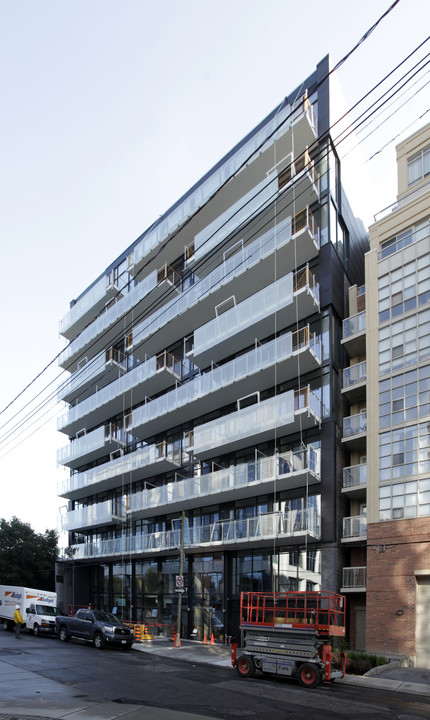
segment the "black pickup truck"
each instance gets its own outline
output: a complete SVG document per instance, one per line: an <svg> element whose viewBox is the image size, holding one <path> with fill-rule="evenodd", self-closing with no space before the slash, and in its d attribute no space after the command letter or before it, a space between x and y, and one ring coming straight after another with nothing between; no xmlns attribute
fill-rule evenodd
<svg viewBox="0 0 430 720"><path fill-rule="evenodd" d="M79 638L88 641L93 642L95 647L99 649L106 645L119 646L126 650L130 649L134 640L133 630L124 624L114 615L108 612L97 610L79 609L73 617L61 616L56 616L56 633L61 641L66 642L72 637Z"/></svg>

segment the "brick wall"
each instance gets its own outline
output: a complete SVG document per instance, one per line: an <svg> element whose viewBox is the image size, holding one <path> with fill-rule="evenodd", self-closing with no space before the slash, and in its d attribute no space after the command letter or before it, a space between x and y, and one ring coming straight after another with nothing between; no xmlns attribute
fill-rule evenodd
<svg viewBox="0 0 430 720"><path fill-rule="evenodd" d="M421 570L430 570L430 517L369 524L367 536L368 549L367 553L366 636L366 648L368 652L376 652L380 654L416 656L415 634L416 622L416 582L414 571ZM401 610L402 615L396 614Z"/></svg>

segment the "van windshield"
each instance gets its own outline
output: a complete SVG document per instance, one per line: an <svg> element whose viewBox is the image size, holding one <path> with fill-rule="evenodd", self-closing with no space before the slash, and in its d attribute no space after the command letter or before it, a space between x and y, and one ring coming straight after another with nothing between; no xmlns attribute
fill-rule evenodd
<svg viewBox="0 0 430 720"><path fill-rule="evenodd" d="M54 617L58 615L58 612L56 607L47 605L38 605L40 604L36 605L36 614L39 615L52 616Z"/></svg>

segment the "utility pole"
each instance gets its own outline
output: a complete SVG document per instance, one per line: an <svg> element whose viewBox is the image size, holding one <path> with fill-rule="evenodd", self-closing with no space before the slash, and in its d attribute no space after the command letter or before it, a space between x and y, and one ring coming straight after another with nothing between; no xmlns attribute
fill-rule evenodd
<svg viewBox="0 0 430 720"><path fill-rule="evenodd" d="M183 577L184 555L184 534L185 516L185 512L183 509L181 517L180 542L180 548L179 571L179 576ZM179 592L178 597L177 625L176 632L175 647L180 647L181 620L182 606L182 592Z"/></svg>

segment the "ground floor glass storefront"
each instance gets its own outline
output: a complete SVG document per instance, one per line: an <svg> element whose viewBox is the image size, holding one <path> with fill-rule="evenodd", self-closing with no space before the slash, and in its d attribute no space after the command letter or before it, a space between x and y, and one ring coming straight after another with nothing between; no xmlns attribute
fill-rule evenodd
<svg viewBox="0 0 430 720"><path fill-rule="evenodd" d="M241 591L320 590L321 570L320 550L298 547L274 551L266 549L228 553L218 553L186 556L183 571L185 592L182 596L181 635L202 640L211 636L220 641L237 634L239 623L239 600ZM178 595L175 591L176 577L179 573L179 558L152 558L120 562L116 561L93 567L91 596L89 601L96 607L114 612L125 621L136 621L149 626L154 634L170 636L172 625L176 627L178 611Z"/></svg>

